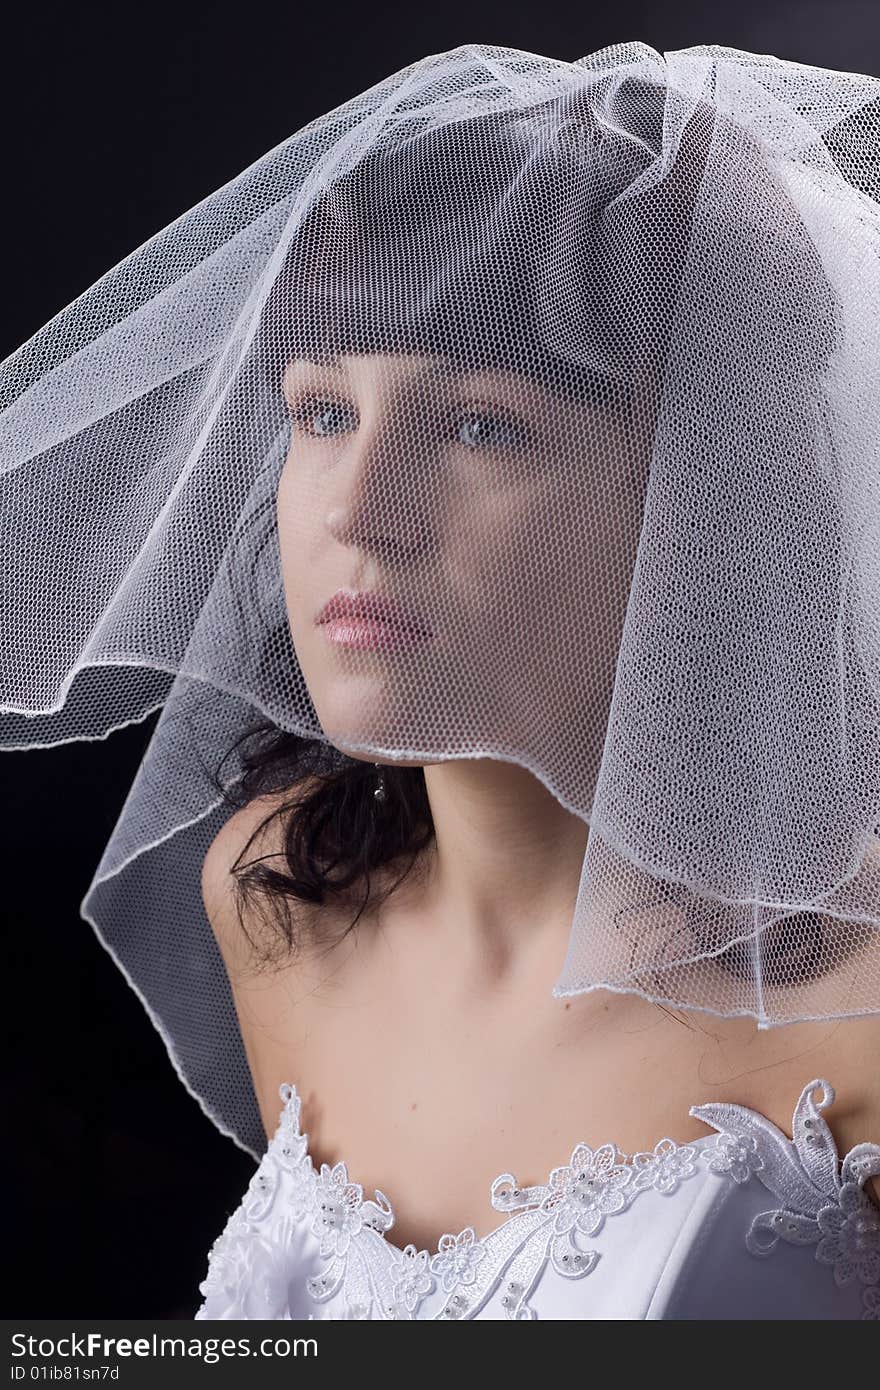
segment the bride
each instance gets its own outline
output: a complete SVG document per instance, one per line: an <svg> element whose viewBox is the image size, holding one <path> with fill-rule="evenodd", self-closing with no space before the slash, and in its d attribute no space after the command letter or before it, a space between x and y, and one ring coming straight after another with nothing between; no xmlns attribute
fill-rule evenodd
<svg viewBox="0 0 880 1390"><path fill-rule="evenodd" d="M877 145L880 81L710 44L666 53L628 42L570 62L478 43L421 59L304 127L124 260L0 366L3 529L11 637L3 647L0 748L97 738L162 708L155 732L81 909L159 1028L181 1081L217 1127L254 1157L255 1173L210 1250L195 1319L876 1318L880 1313L880 480L877 475L880 227Z"/></svg>

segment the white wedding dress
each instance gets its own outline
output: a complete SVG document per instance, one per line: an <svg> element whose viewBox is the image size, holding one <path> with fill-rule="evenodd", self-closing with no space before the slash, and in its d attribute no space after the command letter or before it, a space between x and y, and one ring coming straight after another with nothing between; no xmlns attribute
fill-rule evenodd
<svg viewBox="0 0 880 1390"><path fill-rule="evenodd" d="M211 1249L197 1319L499 1319L880 1319L880 1210L863 1186L880 1169L880 1144L860 1143L840 1163L834 1139L821 1113L835 1098L829 1082L818 1078L806 1084L794 1110L792 1140L754 1110L733 1104L703 1104L689 1110L715 1131L687 1144L661 1139L652 1151L626 1157L611 1142L594 1150L579 1144L542 1185L520 1188L511 1172L502 1174L490 1186L491 1207L507 1214L501 1224L479 1239L472 1227L442 1236L436 1253L393 1244L393 1209L382 1191L367 1199L342 1162L316 1170L299 1124L301 1100L292 1084L279 1088L284 1105L278 1127L240 1204Z"/></svg>

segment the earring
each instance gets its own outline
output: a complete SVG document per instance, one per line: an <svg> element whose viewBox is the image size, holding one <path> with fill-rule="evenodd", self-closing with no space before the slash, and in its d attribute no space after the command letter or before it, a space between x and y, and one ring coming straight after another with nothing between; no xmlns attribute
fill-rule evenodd
<svg viewBox="0 0 880 1390"><path fill-rule="evenodd" d="M386 798L386 794L384 780L384 775L381 764L375 763L374 766L378 769L377 784L374 794L374 799L379 802L384 802Z"/></svg>

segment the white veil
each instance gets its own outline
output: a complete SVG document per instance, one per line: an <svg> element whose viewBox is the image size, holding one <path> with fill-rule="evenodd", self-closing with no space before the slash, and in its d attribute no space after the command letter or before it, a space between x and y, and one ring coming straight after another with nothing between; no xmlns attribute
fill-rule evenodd
<svg viewBox="0 0 880 1390"><path fill-rule="evenodd" d="M162 715L81 908L158 1027L181 1079L221 1130L258 1157L264 1138L227 979L200 897L200 863L230 810L209 774L260 719L322 753L324 768L475 757L515 760L591 827L558 995L601 987L769 1024L880 1012L880 80L711 45L664 53L628 42L570 62L479 43L423 58L298 131L111 269L0 365L0 749L98 739L161 708ZM334 590L351 588L364 555L381 560L372 623L315 622ZM243 775L235 755L223 771L229 790Z"/></svg>

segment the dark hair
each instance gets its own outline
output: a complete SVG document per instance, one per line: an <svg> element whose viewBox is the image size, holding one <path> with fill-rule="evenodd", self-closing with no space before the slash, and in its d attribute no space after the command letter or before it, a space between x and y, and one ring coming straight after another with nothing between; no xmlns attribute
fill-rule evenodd
<svg viewBox="0 0 880 1390"><path fill-rule="evenodd" d="M385 795L381 802L376 799L377 773L374 764L349 757L331 745L286 731L267 720L250 725L209 775L225 805L238 810L257 798L272 795L276 803L254 829L231 871L236 881L236 908L241 927L256 952L258 966L272 966L300 950L306 941L289 904L351 906L359 887L365 889L359 908L343 935L354 929L364 912L382 903L412 870L420 854L434 841L434 829L422 767L382 766ZM283 866L272 867L270 855L239 864L251 844L275 820L283 821ZM274 933L255 942L244 914L262 903L271 906ZM328 917L315 914L309 926L309 941L338 943L328 928ZM220 774L224 763L235 753L245 771L231 787L224 787ZM388 869L405 857L409 862L401 874L387 884Z"/></svg>
<svg viewBox="0 0 880 1390"><path fill-rule="evenodd" d="M657 383L663 371L690 238L670 235L673 211L687 228L711 138L708 106L700 104L690 124L687 150L655 188L632 203L624 195L664 149L664 86L626 77L612 102L615 114L638 138L623 136L598 120L589 83L537 102L534 108L481 112L423 129L418 120L390 143L378 139L349 166L332 169L298 224L266 300L253 352L269 382L277 382L291 357L394 352L440 353L466 368L493 367L513 370L576 402L604 389L628 398L635 363Z"/></svg>

